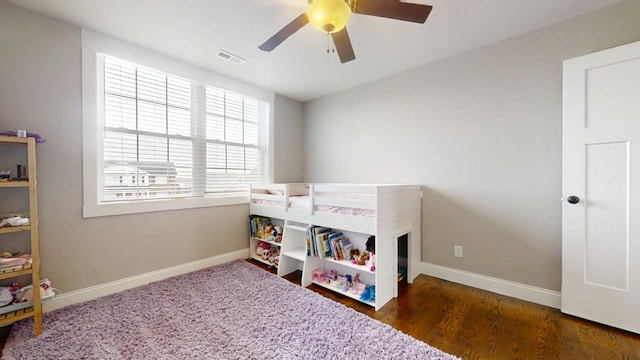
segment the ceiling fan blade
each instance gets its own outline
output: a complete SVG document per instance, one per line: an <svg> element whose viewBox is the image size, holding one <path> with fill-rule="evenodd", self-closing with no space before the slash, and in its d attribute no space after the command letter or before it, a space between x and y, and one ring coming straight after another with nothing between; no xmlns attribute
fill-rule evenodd
<svg viewBox="0 0 640 360"><path fill-rule="evenodd" d="M298 30L309 22L308 15L305 13L299 16L292 21L261 45L259 47L261 50L269 52L271 51L279 45L290 36Z"/></svg>
<svg viewBox="0 0 640 360"><path fill-rule="evenodd" d="M424 23L432 10L432 6L419 4L405 3L395 0L358 0L353 11L356 13L406 21L418 23Z"/></svg>
<svg viewBox="0 0 640 360"><path fill-rule="evenodd" d="M338 53L341 63L345 63L351 61L355 59L355 55L346 27L341 30L341 31L331 34L334 42L335 47Z"/></svg>

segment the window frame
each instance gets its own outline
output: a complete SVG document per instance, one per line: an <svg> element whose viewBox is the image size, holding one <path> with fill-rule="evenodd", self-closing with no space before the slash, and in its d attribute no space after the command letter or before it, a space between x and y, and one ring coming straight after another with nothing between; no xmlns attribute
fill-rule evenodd
<svg viewBox="0 0 640 360"><path fill-rule="evenodd" d="M202 196L164 199L149 199L100 202L99 195L104 183L104 177L100 171L103 167L102 152L104 148L103 138L104 124L104 109L100 107L105 103L98 100L98 90L103 84L99 72L104 70L99 68L99 53L107 54L140 65L178 76L266 102L268 107L267 131L268 153L268 178L264 181L273 182L274 97L276 93L204 69L164 55L83 28L81 32L82 52L82 101L83 105L82 116L83 129L82 133L83 155L83 218L172 210L231 205L248 203L248 192L206 194Z"/></svg>

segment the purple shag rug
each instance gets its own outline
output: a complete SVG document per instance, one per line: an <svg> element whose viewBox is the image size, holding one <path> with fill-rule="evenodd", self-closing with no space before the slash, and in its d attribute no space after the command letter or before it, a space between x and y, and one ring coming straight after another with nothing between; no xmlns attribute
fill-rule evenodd
<svg viewBox="0 0 640 360"><path fill-rule="evenodd" d="M43 324L43 334L37 338L32 335L32 318L14 324L2 354L3 359L250 359L458 359L400 332L389 326L309 290L291 283L244 261L236 261L178 276L61 309L45 314Z"/></svg>

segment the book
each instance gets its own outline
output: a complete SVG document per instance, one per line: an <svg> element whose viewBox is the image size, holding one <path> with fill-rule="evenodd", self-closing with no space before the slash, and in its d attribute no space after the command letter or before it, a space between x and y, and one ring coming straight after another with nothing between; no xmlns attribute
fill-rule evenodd
<svg viewBox="0 0 640 360"><path fill-rule="evenodd" d="M306 228L306 250L307 256L312 256L314 253L312 243L311 244L312 238L312 232L313 226L309 224Z"/></svg>
<svg viewBox="0 0 640 360"><path fill-rule="evenodd" d="M255 219L256 216L252 215L249 216L250 231L250 235L251 237L255 237L257 231Z"/></svg>
<svg viewBox="0 0 640 360"><path fill-rule="evenodd" d="M311 225L309 225L309 232L308 236L309 242L310 252L309 256L317 256L316 248L315 243L315 226Z"/></svg>
<svg viewBox="0 0 640 360"><path fill-rule="evenodd" d="M327 258L332 258L332 252L328 239L330 233L329 232L319 233L319 241L321 248L321 255L320 257L324 259Z"/></svg>
<svg viewBox="0 0 640 360"><path fill-rule="evenodd" d="M316 252L315 252L314 256L319 257L323 257L324 253L322 249L322 245L319 239L319 235L325 233L329 232L332 230L329 228L319 226L315 226L313 230L313 236L314 244Z"/></svg>
<svg viewBox="0 0 640 360"><path fill-rule="evenodd" d="M249 215L250 229L250 233L251 237L259 238L264 239L270 236L272 234L267 234L264 229L272 226L271 219L267 217L260 216L254 215Z"/></svg>
<svg viewBox="0 0 640 360"><path fill-rule="evenodd" d="M348 238L345 237L339 240L344 256L344 260L351 260L351 250L353 249L353 245L351 243Z"/></svg>
<svg viewBox="0 0 640 360"><path fill-rule="evenodd" d="M344 256L342 252L342 249L339 242L340 239L344 238L344 235L340 232L334 232L329 235L329 239L328 239L332 249L332 252L334 260L343 260Z"/></svg>
<svg viewBox="0 0 640 360"><path fill-rule="evenodd" d="M332 257L335 260L340 260L340 256L338 248L337 241L334 239L329 239L329 243L331 247Z"/></svg>
<svg viewBox="0 0 640 360"><path fill-rule="evenodd" d="M309 224L308 231L308 236L307 234L308 240L309 252L309 256L317 256L317 251L315 241L315 230L316 226L310 225Z"/></svg>

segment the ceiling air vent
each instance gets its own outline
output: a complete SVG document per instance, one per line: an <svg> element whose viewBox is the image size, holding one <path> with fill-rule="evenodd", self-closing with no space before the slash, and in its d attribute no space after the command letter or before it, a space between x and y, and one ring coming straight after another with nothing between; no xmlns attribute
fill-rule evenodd
<svg viewBox="0 0 640 360"><path fill-rule="evenodd" d="M220 58L228 61L238 65L243 63L247 60L240 57L223 50L219 50L216 54L216 56Z"/></svg>

